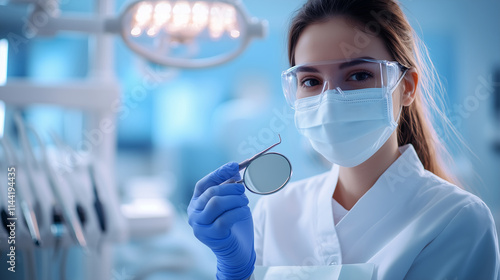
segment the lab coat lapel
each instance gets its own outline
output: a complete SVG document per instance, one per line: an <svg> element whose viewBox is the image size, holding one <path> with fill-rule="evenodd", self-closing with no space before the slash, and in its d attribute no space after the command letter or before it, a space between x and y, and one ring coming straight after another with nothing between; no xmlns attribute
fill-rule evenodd
<svg viewBox="0 0 500 280"><path fill-rule="evenodd" d="M385 240L391 238L389 235L392 227L397 227L400 221L394 221L391 217L395 216L389 214L393 211L404 211L405 201L409 200L417 190L415 179L416 175L424 172L423 167L411 144L400 148L402 154L379 178L376 182L358 201L355 205L336 226L337 235L343 247L341 247L343 263L351 263L366 262L382 248Z"/></svg>
<svg viewBox="0 0 500 280"><path fill-rule="evenodd" d="M336 265L342 263L342 253L341 255L339 240L337 236L334 221L331 200L337 184L339 168L338 165L334 165L331 170L325 183L325 185L318 194L316 207L317 209L316 213L318 218L315 226L317 232L316 247L318 251L317 253L323 261L323 265Z"/></svg>

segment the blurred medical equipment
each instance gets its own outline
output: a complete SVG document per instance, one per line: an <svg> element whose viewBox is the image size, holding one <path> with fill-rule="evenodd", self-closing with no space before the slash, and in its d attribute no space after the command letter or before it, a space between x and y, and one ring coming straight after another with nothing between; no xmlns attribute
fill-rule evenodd
<svg viewBox="0 0 500 280"><path fill-rule="evenodd" d="M39 224L38 220L41 220L42 213L41 212L41 207L38 198L33 198L33 204L23 201L23 197L20 196L22 211L24 215L33 240L36 245L40 245L41 240L40 235L39 228ZM16 118L17 129L23 142L26 140L25 131L24 125ZM32 179L28 179L29 183L28 184L31 188L31 195L36 194L36 190L33 180L29 175L25 176ZM17 159L13 160L19 164L20 160ZM13 163L9 163L9 166L13 166ZM26 161L24 165L28 165ZM12 148L7 149L12 151ZM15 154L13 158L16 158ZM8 146L7 143L5 148ZM22 185L21 189L24 187ZM22 194L22 192L19 193Z"/></svg>
<svg viewBox="0 0 500 280"><path fill-rule="evenodd" d="M31 149L30 151L27 134L29 130L37 141L41 151L42 161L42 166L46 169L42 171L48 175L49 181L49 185L59 204L55 207L59 207L62 211L64 221L68 223L68 227L71 231L72 236L74 239L81 247L86 248L87 244L82 228L81 223L76 220L76 215L65 202L64 196L61 192L61 183L56 181L54 171L47 157L47 152L45 148L45 145L36 131L31 127L25 127L20 115L15 113L14 118L20 138L25 152L29 150L34 159L34 154ZM37 194L35 185L36 183L33 178L31 178L32 194ZM35 203L39 208L40 206L39 200L42 196L34 197ZM41 215L41 208L39 212Z"/></svg>
<svg viewBox="0 0 500 280"><path fill-rule="evenodd" d="M129 48L153 63L182 68L198 68L218 65L234 58L246 48L252 39L265 36L268 22L249 17L240 1L137 1L127 6L119 16L114 13L114 0L94 0L95 15L72 15L59 12L60 1L48 0L1 0L2 9L15 5L29 5L26 21L22 21L17 18L0 18L0 26L13 27L24 32L20 34L13 30L9 34L25 40L43 36L53 36L61 32L77 32L91 36L89 52L89 72L86 79L52 83L47 83L26 79L6 79L7 57L10 42L4 39L0 43L0 134L7 143L11 141L21 146L12 148L14 154L20 154L18 181L25 187L20 187L19 198L26 197L26 206L16 208L28 219L26 224L19 222L16 237L20 240L40 240L40 248L26 242L16 248L31 261L25 261L24 276L29 279L55 279L55 272L64 280L67 259L79 265L77 273L83 271L85 279L100 280L113 279L111 243L123 241L127 238L146 233L150 235L162 233L171 226L173 211L166 201L148 208L138 199L120 207L114 178L116 143L116 125L117 111L121 105L121 91L114 74L113 35L119 34ZM46 105L78 111L83 117L81 136L83 145L72 149L56 135L52 135L52 143L46 142L36 129L28 125L19 132L19 140L3 132L12 132L9 110L29 111L33 105ZM76 245L82 248L88 248L89 254L67 254ZM67 158L78 158L78 162L63 162L62 167L53 164ZM6 226L8 215L7 211L2 211L2 228L9 230ZM85 139L89 134L99 135L98 139ZM36 230L36 222L39 229L39 237Z"/></svg>
<svg viewBox="0 0 500 280"><path fill-rule="evenodd" d="M1 160L1 166L15 166L17 182L15 188L16 203L20 206L17 210L21 213L22 221L16 225L16 248L24 253L25 257L30 259L25 269L25 274L28 279L38 279L40 274L42 279L52 279L52 268L58 266L61 279L64 279L66 263L69 248L75 243L84 249L85 255L91 258L96 258L100 254L103 240L106 234L106 228L110 226L116 228L120 217L115 199L108 195L107 206L103 205L99 198L98 181L94 173L88 170L95 168L92 162L86 161L66 170L56 169L62 161L51 155L45 143L35 129L24 121L19 113L14 113L14 121L17 129L19 148L11 144L12 135L4 135L0 140L4 156ZM6 199L0 203L2 210L2 227L8 230L6 224L10 218L3 204ZM35 250L45 255L52 248L52 256L35 259ZM52 132L52 137L58 139L59 143L57 154L67 145ZM112 213L114 221L110 224L106 219L106 213ZM38 150L35 150L29 139L30 134L37 144ZM43 271L37 272L36 264L37 260L41 262ZM28 235L34 241L32 246L24 242ZM7 188L2 188L2 194L6 193ZM41 162L35 156L38 152ZM0 247L7 246L5 241ZM33 187L29 192L27 186ZM35 211L33 205L38 205ZM55 262L60 257L60 263ZM50 259L54 260L48 263Z"/></svg>
<svg viewBox="0 0 500 280"><path fill-rule="evenodd" d="M277 153L266 153L271 149L281 143L281 137L278 133L279 141L250 158L244 161L239 164L239 171L245 169L244 174L242 179L238 181L231 179L223 183L243 183L248 190L254 193L262 195L271 194L281 190L290 180L292 173L292 169L290 161L284 155Z"/></svg>
<svg viewBox="0 0 500 280"><path fill-rule="evenodd" d="M251 17L247 13L241 1L235 0L173 0L165 1L155 0L134 2L125 7L119 16L113 16L93 18L78 16L59 15L58 1L43 0L9 0L6 4L25 3L34 4L34 8L28 17L30 22L35 22L41 13L46 17L47 23L28 31L27 37L37 35L52 36L61 31L69 31L99 34L104 33L111 33L120 34L123 40L130 49L139 55L155 63L163 65L184 68L200 68L218 65L233 59L243 52L253 38L262 38L266 36L267 30L267 21Z"/></svg>
<svg viewBox="0 0 500 280"><path fill-rule="evenodd" d="M87 215L81 196L82 195L81 190L76 186L81 186L82 180L89 179L86 184L91 185L93 199L92 206L87 208L93 208L97 217L101 233L105 235L106 229L106 214L97 189L97 183L94 172L94 167L92 163L84 164L77 162L73 167L72 173L78 173L78 176L66 176L71 183L72 188L75 193L75 197L79 198L80 201L76 203L76 210L83 227L87 220ZM62 140L54 131L49 131L50 135L60 152L60 157L62 161L65 155L75 158L77 156L75 151ZM101 248L98 244L97 249Z"/></svg>

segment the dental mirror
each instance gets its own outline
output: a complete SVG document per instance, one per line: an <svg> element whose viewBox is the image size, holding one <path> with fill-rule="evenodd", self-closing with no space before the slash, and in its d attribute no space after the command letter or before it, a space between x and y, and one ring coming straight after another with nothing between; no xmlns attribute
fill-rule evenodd
<svg viewBox="0 0 500 280"><path fill-rule="evenodd" d="M243 183L246 188L251 192L262 195L271 194L280 190L287 184L291 177L292 173L292 169L291 164L285 156L274 152L266 153L271 149L281 143L281 137L278 133L279 141L266 149L239 164L239 171L245 169L242 180L235 182L237 181L231 179L223 183Z"/></svg>
<svg viewBox="0 0 500 280"><path fill-rule="evenodd" d="M287 184L291 177L292 171L291 165L288 159L284 156L278 153L267 153L258 157L251 162L245 170L243 177L243 182L247 189L252 192L261 195L274 193L280 190Z"/></svg>

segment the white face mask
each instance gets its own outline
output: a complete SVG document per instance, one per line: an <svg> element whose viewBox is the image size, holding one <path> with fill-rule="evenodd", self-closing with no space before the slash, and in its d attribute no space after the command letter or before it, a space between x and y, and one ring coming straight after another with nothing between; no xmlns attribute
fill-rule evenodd
<svg viewBox="0 0 500 280"><path fill-rule="evenodd" d="M381 88L368 88L347 91L329 90L320 95L299 99L295 103L295 123L298 130L301 134L308 138L314 149L331 162L346 167L352 167L361 164L377 152L390 136L397 126L393 113L392 91L387 94L387 89ZM311 107L310 104L319 104Z"/></svg>

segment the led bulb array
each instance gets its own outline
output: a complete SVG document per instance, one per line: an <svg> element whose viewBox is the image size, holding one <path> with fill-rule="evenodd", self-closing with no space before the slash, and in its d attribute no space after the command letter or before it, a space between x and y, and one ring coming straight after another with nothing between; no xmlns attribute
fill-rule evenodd
<svg viewBox="0 0 500 280"><path fill-rule="evenodd" d="M209 36L213 39L217 39L223 36L226 32L232 38L238 38L240 35L237 18L237 13L235 7L228 4L220 2L186 1L152 1L150 2L143 2L138 5L133 12L130 34L136 38L144 34L150 37L156 36L162 31L179 40L194 38L207 28Z"/></svg>

